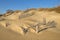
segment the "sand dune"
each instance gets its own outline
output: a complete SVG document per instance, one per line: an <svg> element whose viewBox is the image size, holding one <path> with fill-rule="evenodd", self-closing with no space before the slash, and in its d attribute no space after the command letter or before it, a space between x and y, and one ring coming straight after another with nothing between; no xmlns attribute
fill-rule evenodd
<svg viewBox="0 0 60 40"><path fill-rule="evenodd" d="M58 12L54 11L48 11L45 9L41 11L42 10L36 9L29 9L31 10L21 11L15 11L12 13L10 12L9 14L9 12L1 16L0 17L0 40L60 40L60 14ZM46 10L46 11L45 12L45 10Z"/></svg>

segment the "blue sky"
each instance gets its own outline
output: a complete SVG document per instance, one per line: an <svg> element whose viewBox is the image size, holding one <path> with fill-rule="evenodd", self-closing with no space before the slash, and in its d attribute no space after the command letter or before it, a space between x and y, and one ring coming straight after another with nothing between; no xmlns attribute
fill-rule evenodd
<svg viewBox="0 0 60 40"><path fill-rule="evenodd" d="M0 0L0 13L4 13L7 12L5 11L9 9L16 10L24 10L30 8L49 8L54 7L60 5L60 0Z"/></svg>

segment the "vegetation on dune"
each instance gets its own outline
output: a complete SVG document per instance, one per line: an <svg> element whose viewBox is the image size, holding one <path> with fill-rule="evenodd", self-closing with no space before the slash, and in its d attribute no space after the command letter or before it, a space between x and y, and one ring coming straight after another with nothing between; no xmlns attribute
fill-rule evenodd
<svg viewBox="0 0 60 40"><path fill-rule="evenodd" d="M5 12L8 13L13 13L14 11L9 9Z"/></svg>
<svg viewBox="0 0 60 40"><path fill-rule="evenodd" d="M55 10L55 11L59 13L60 13L60 6L57 7L53 9Z"/></svg>
<svg viewBox="0 0 60 40"><path fill-rule="evenodd" d="M54 11L58 13L60 13L60 6L52 8L40 8L39 11L44 11L42 10L47 11Z"/></svg>
<svg viewBox="0 0 60 40"><path fill-rule="evenodd" d="M56 6L58 7L48 8L41 8L35 9L37 8L31 8L24 11L22 12L25 13L26 13L32 10L43 11L54 11L58 13L60 13L60 6ZM8 9L5 14L0 14L0 17L4 15L5 16L7 16L13 13L18 13L22 11L20 10L16 10L16 11Z"/></svg>
<svg viewBox="0 0 60 40"><path fill-rule="evenodd" d="M3 15L1 14L0 14L1 17Z"/></svg>

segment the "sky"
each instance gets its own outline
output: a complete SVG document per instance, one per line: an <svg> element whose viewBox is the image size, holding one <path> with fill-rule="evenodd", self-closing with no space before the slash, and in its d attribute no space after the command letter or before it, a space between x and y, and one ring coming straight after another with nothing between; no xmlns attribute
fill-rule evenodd
<svg viewBox="0 0 60 40"><path fill-rule="evenodd" d="M5 11L9 9L14 10L25 10L31 8L51 8L57 6L59 6L60 4L60 0L0 0L0 14L7 12Z"/></svg>

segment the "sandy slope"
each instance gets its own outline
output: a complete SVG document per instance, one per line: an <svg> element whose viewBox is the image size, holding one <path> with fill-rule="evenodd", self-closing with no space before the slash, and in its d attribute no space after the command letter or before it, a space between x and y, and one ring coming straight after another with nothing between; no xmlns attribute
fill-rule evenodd
<svg viewBox="0 0 60 40"><path fill-rule="evenodd" d="M4 17L5 16L1 17L0 18L0 40L60 40L60 14L53 11L52 12L44 11L40 11L36 10L38 11L34 10L30 11L32 10L29 11L25 13L24 12L14 13L8 16ZM40 22L45 23L43 22L44 18L46 18L46 22L51 21L55 21L56 23L56 27L54 28L50 28L46 30L40 31L42 32L36 33L36 32L32 27L31 29L31 25L28 24L30 24L34 25ZM22 30L22 26L24 28L30 28L27 30L30 30L26 33L24 33L23 28ZM42 24L41 26L38 27L44 28ZM22 16L21 17L21 15L22 15ZM2 20L1 21L1 19L2 19ZM4 19L6 20L3 20Z"/></svg>
<svg viewBox="0 0 60 40"><path fill-rule="evenodd" d="M5 29L7 28L0 27L0 40L60 40L60 34L58 33L53 32L49 31L45 31L40 33L41 34L36 35L38 34L32 33L30 32L25 35L22 35L14 32L10 30Z"/></svg>

